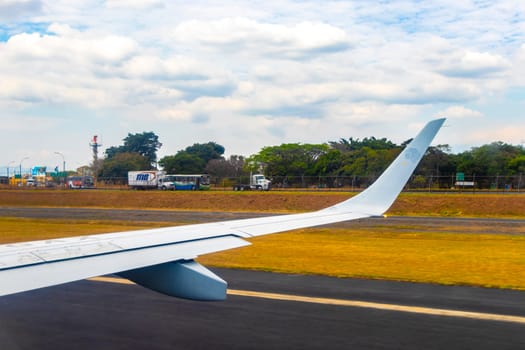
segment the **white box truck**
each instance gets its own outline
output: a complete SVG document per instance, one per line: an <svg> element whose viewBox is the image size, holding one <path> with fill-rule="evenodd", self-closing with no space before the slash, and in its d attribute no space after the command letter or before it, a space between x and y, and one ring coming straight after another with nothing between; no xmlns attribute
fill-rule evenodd
<svg viewBox="0 0 525 350"><path fill-rule="evenodd" d="M128 186L133 189L139 189L143 190L148 189L155 189L159 188L159 183L161 179L165 173L163 171L153 170L146 170L142 171L128 171Z"/></svg>

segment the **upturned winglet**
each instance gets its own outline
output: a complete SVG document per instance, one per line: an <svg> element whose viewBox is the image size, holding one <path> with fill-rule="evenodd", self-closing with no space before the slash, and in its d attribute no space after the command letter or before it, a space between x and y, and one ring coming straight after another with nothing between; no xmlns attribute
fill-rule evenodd
<svg viewBox="0 0 525 350"><path fill-rule="evenodd" d="M435 136L445 121L445 118L441 118L429 122L407 146L393 162L371 186L359 194L345 201L328 208L324 210L346 211L357 212L374 216L383 214L388 210L404 187L413 173Z"/></svg>

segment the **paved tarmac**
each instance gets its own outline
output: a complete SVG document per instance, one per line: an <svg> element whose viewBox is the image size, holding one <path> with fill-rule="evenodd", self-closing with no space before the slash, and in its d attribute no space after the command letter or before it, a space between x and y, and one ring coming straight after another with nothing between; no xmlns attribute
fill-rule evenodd
<svg viewBox="0 0 525 350"><path fill-rule="evenodd" d="M232 212L152 210L99 209L93 208L76 208L0 207L0 217L17 217L51 219L107 220L155 222L172 222L180 224L187 224L257 217L272 215L279 215L274 213ZM452 225L459 228L476 224L476 233L485 233L492 234L499 233L525 235L525 219L477 218L431 217L389 216L388 218L370 218L331 224L332 227L359 227L392 226L399 230L402 225L418 226L424 229L436 232L443 231L444 226ZM445 232L449 231L451 227L445 227Z"/></svg>
<svg viewBox="0 0 525 350"><path fill-rule="evenodd" d="M135 285L89 281L82 281L0 298L0 349L261 349L525 349L525 323L492 321L452 316L442 316L394 311L380 309L265 299L256 297L230 296L223 302L197 302L168 297ZM386 303L452 310L473 311L502 315L525 316L525 293L521 292L464 287L449 287L420 284L362 280L221 269L214 271L227 280L231 289L259 291L295 295Z"/></svg>
<svg viewBox="0 0 525 350"><path fill-rule="evenodd" d="M361 301L395 307L406 311L395 311L386 307L332 305L321 302L310 302L231 295L223 302L197 302L168 297L134 285L87 280L8 296L0 297L0 349L279 349L525 349L525 292L467 287L456 287L409 283L282 274L216 268L216 273L228 281L230 290L264 292L330 299L334 301ZM79 218L118 220L129 219L131 212L118 210L68 209L61 208L50 210L26 208L16 215L10 208L0 208L0 216ZM253 216L255 214L203 213L158 211L133 211L133 221L199 222ZM440 226L443 222L425 218L358 220L359 225L397 225L404 220L422 224ZM524 226L522 220L482 220L481 226L487 228L508 225L514 229ZM512 321L482 319L484 314L498 319L510 315ZM456 225L471 225L472 221L457 219ZM478 314L459 314L455 311L482 313ZM423 307L420 312L412 307Z"/></svg>

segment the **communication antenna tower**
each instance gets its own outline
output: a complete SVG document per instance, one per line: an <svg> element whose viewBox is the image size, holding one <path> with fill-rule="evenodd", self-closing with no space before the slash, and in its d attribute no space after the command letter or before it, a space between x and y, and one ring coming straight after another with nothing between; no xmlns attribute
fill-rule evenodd
<svg viewBox="0 0 525 350"><path fill-rule="evenodd" d="M98 160L98 148L103 145L99 143L98 144L97 137L98 139L98 135L94 135L90 143L90 147L92 148L93 156L93 163L96 164Z"/></svg>

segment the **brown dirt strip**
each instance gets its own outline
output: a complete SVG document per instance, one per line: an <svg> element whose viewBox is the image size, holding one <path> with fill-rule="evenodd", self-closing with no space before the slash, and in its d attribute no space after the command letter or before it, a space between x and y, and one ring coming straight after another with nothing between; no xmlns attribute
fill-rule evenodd
<svg viewBox="0 0 525 350"><path fill-rule="evenodd" d="M35 207L73 207L150 209L173 210L210 210L256 212L300 212L320 209L347 199L354 194L343 192L232 192L227 191L183 192L137 191L117 190L0 190L0 206ZM389 211L389 215L449 216L454 217L466 216L479 217L525 217L525 194L470 194L402 193Z"/></svg>

